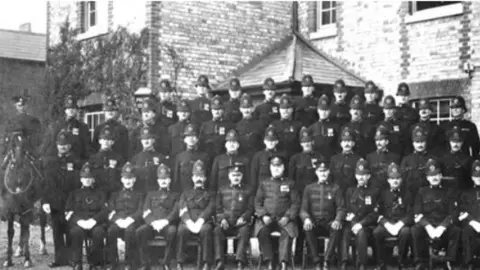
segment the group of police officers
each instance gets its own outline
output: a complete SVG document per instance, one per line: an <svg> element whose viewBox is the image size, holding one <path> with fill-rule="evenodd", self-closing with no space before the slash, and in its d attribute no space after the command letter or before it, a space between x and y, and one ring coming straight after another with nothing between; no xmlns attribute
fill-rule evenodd
<svg viewBox="0 0 480 270"><path fill-rule="evenodd" d="M201 75L196 84L197 97L190 101L172 102L170 82L161 81L159 101L151 97L142 104L142 123L130 133L118 119L118 108L114 98L104 102L105 122L96 127L92 141L87 126L77 119L77 100L71 96L65 98L65 117L51 124L40 148L35 153L34 146L38 140L39 120L25 113L25 97L14 98L18 112L14 127L32 141L32 153L42 158L45 183L42 209L51 216L55 254L51 268L70 264L76 269L82 269L82 246L85 239L91 239L88 260L92 269L118 269L117 237L125 240L125 269L151 269L150 241L161 235L166 243L163 259L163 269L170 269L170 262L175 257L176 269L182 269L187 259L187 246L192 239L199 242L202 269L225 269L226 237L236 237L235 259L239 270L247 266L247 251L251 237L258 237L262 261L268 269L287 269L292 256L298 257L305 242L316 269L328 269L337 262L342 270L347 268L350 246L354 247L355 269L366 269L368 245L373 248L377 270L386 269L387 241L395 240L398 247L398 269L404 269L410 253L416 269L425 269L430 244L446 247L445 269L451 269L461 243L463 263L469 269L475 269L473 260L480 231L480 161L476 160L480 149L480 141L476 125L463 117L467 110L464 99L459 96L452 100L450 108L453 120L441 127L430 120L432 109L429 99L420 99L415 109L411 106L409 86L403 82L398 86L397 97L385 96L382 108L378 102L378 89L372 81L367 82L363 92L347 100L347 87L341 79L334 83L332 100L326 95L316 98L314 82L310 74L302 77L302 97L281 96L278 103L275 98L276 86L272 78L267 78L263 85L264 102L255 107L249 94L242 94L240 80L230 80L228 101L218 96L208 97L210 88L207 76ZM326 237L323 260L319 255L319 236ZM274 236L279 237L277 246L271 243ZM291 254L294 241L296 253Z"/></svg>

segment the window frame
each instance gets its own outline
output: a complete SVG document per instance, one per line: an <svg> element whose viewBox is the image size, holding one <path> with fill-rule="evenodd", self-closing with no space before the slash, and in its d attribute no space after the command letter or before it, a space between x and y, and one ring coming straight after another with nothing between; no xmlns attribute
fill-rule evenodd
<svg viewBox="0 0 480 270"><path fill-rule="evenodd" d="M452 113L451 115L451 110L449 109L449 116L447 117L441 117L440 114L440 107L441 109L440 103L443 101L448 101L448 106L450 107L451 104L455 97L456 96L443 96L439 97L429 98L430 103L432 107L432 114L430 120L431 122L435 122L439 125L444 122L449 122L453 120ZM412 107L417 109L420 99L413 99L412 101L411 99Z"/></svg>
<svg viewBox="0 0 480 270"><path fill-rule="evenodd" d="M93 140L94 132L96 127L105 122L105 115L104 111L90 111L84 113L84 123L87 125L88 129L89 133L90 131L91 140ZM92 119L91 123L89 123L89 117L93 118ZM98 117L97 121L94 120L95 117ZM95 122L97 123L95 126Z"/></svg>
<svg viewBox="0 0 480 270"><path fill-rule="evenodd" d="M447 17L459 15L463 14L463 3L461 2L457 3L453 3L441 6L424 9L416 12L416 5L418 1L409 1L406 7L406 12L407 14L405 20L407 24L426 21ZM412 10L412 12L409 11Z"/></svg>
<svg viewBox="0 0 480 270"><path fill-rule="evenodd" d="M77 35L77 40L83 40L106 34L108 33L109 29L108 27L109 23L109 1L83 1L85 2L80 2L78 8L82 9L81 20L79 20L80 26L82 28L83 32ZM89 10L91 2L95 2L95 8L94 12L95 20L95 25L90 25L91 21L90 20L91 11Z"/></svg>
<svg viewBox="0 0 480 270"><path fill-rule="evenodd" d="M84 15L84 23L83 27L86 33L90 28L97 26L98 18L97 5L96 1L87 1L83 3L85 5L84 10L85 10ZM92 26L91 19L92 14L93 12L94 17L94 23ZM91 5L94 4L94 8L93 11L91 9Z"/></svg>
<svg viewBox="0 0 480 270"><path fill-rule="evenodd" d="M315 9L315 32L311 33L310 36L311 39L316 39L320 38L333 37L337 35L337 25L338 15L337 13L338 5L337 1L316 1ZM328 24L322 24L322 13L329 10L330 14L330 18L332 21L333 13L335 13L335 21ZM330 7L326 9L323 9L323 2L330 2ZM335 6L333 9L333 2L335 2Z"/></svg>

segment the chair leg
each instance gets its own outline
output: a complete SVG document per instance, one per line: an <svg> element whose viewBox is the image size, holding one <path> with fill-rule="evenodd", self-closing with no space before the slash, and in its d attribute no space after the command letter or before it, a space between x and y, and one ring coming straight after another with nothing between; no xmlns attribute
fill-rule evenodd
<svg viewBox="0 0 480 270"><path fill-rule="evenodd" d="M202 260L202 247L200 242L197 247L197 269L199 269L200 270L202 266L201 264Z"/></svg>
<svg viewBox="0 0 480 270"><path fill-rule="evenodd" d="M433 265L434 267L433 254L434 256L433 252L433 249L430 243L429 248L429 270L433 270L434 269Z"/></svg>
<svg viewBox="0 0 480 270"><path fill-rule="evenodd" d="M301 269L304 270L305 270L306 266L307 254L307 249L306 240L304 240L303 244L302 261Z"/></svg>

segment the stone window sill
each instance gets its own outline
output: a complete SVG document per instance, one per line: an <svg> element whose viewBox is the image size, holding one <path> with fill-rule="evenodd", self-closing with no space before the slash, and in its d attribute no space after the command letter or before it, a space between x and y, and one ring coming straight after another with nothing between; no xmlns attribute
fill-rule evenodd
<svg viewBox="0 0 480 270"><path fill-rule="evenodd" d="M463 4L461 3L454 4L433 8L420 11L416 12L411 15L407 15L406 19L405 19L407 24L415 23L420 22L432 20L452 16L459 15L463 13Z"/></svg>
<svg viewBox="0 0 480 270"><path fill-rule="evenodd" d="M315 40L313 39L318 39L334 37L337 35L337 29L336 24L331 24L333 25L323 26L315 32L314 32L310 34L310 39Z"/></svg>

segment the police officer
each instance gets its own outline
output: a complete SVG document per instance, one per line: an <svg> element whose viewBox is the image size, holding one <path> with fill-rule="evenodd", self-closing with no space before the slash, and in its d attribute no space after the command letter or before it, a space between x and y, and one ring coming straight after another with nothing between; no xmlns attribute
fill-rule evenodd
<svg viewBox="0 0 480 270"><path fill-rule="evenodd" d="M318 100L314 94L315 89L314 85L314 81L311 75L304 75L302 79L302 86L301 88L302 92L302 96L294 100L294 104L293 106L295 110L294 115L294 120L302 122L302 126L308 127L317 121L318 121L317 104Z"/></svg>
<svg viewBox="0 0 480 270"><path fill-rule="evenodd" d="M461 132L464 139L464 143L462 146L462 151L474 158L478 156L480 149L480 140L477 127L473 122L463 118L467 110L464 98L460 96L456 96L453 100L450 106L450 110L453 120L447 123L444 130L448 133L456 126ZM449 150L447 145L446 151Z"/></svg>
<svg viewBox="0 0 480 270"><path fill-rule="evenodd" d="M96 186L104 192L108 199L111 193L117 190L121 187L120 178L120 171L125 162L124 158L119 153L114 151L113 147L115 144L116 140L113 129L109 126L105 126L99 135L99 143L100 147L99 152L90 157L89 162L92 166L96 181Z"/></svg>
<svg viewBox="0 0 480 270"><path fill-rule="evenodd" d="M383 188L387 186L387 179L388 165L392 163L392 162L398 164L401 162L401 158L396 153L390 152L388 146L390 143L388 135L389 135L389 130L382 126L379 126L376 131L375 135L375 139L376 149L375 151L367 155L366 159L371 166L372 173L374 177L371 182L375 186L379 188Z"/></svg>
<svg viewBox="0 0 480 270"><path fill-rule="evenodd" d="M203 123L208 121L212 119L212 115L210 109L211 103L210 98L210 91L211 89L209 83L208 77L205 75L200 75L195 86L197 97L190 102L190 107L192 111L191 119L192 123L193 123L199 126Z"/></svg>
<svg viewBox="0 0 480 270"><path fill-rule="evenodd" d="M107 232L107 269L117 269L118 261L117 238L122 237L125 243L125 270L132 269L137 254L135 232L142 220L143 193L132 190L136 180L134 168L130 162L126 162L122 169L121 176L121 180L123 187L120 191L114 192L111 196L108 203L109 211L109 224Z"/></svg>
<svg viewBox="0 0 480 270"><path fill-rule="evenodd" d="M349 128L354 134L355 142L355 146L354 151L361 157L366 157L366 155L375 150L374 135L376 126L370 122L365 120L363 116L364 105L363 101L361 97L356 95L350 100L350 110L351 120L344 126Z"/></svg>
<svg viewBox="0 0 480 270"><path fill-rule="evenodd" d="M296 222L300 206L300 198L295 188L293 181L284 176L285 168L285 158L281 155L273 155L269 160L269 164L271 175L270 179L263 181L259 184L257 193L255 197L255 211L258 218L255 225L254 235L258 237L263 261L267 262L269 270L273 269L273 251L271 233L276 231L281 233L279 241L278 253L281 270L286 270L288 265L293 238L298 235L298 228Z"/></svg>
<svg viewBox="0 0 480 270"><path fill-rule="evenodd" d="M449 137L450 151L446 152L440 159L441 164L443 173L443 184L448 187L457 189L462 190L466 190L472 187L472 183L470 177L470 170L472 162L472 159L469 155L462 151L462 147L464 143L461 131L457 128L455 128L450 131Z"/></svg>
<svg viewBox="0 0 480 270"><path fill-rule="evenodd" d="M241 98L240 105L240 111L242 115L242 119L236 123L236 129L238 133L240 145L240 152L245 155L251 159L256 152L260 151L263 147L262 139L264 132L264 127L260 120L254 118L253 116L254 108L251 97L247 94L243 94Z"/></svg>
<svg viewBox="0 0 480 270"><path fill-rule="evenodd" d="M397 108L396 112L398 116L397 117L400 121L404 122L406 127L410 128L414 123L418 122L419 117L418 113L411 105L409 100L410 96L410 92L409 87L406 83L402 82L398 86L396 95L397 97L398 108Z"/></svg>
<svg viewBox="0 0 480 270"><path fill-rule="evenodd" d="M442 175L439 164L436 160L431 159L427 163L427 167L426 178L430 185L420 188L416 197L414 206L415 224L411 229L413 241L413 247L414 261L417 269L424 269L424 264L428 257L428 241L435 241L433 244L439 243L447 247L446 260L444 269L453 269L450 263L455 261L461 234L461 230L453 222L458 216L456 199L453 190L447 188L442 185Z"/></svg>
<svg viewBox="0 0 480 270"><path fill-rule="evenodd" d="M334 83L333 93L335 98L335 102L331 106L331 115L335 122L340 126L344 126L350 119L349 109L349 105L346 100L347 96L347 89L345 84L343 80L339 79Z"/></svg>
<svg viewBox="0 0 480 270"><path fill-rule="evenodd" d="M173 90L171 86L170 81L166 79L160 80L160 88L158 94L160 101L158 113L157 117L165 128L169 127L178 121L176 110L176 105L174 101L174 97L172 95Z"/></svg>
<svg viewBox="0 0 480 270"><path fill-rule="evenodd" d="M436 158L432 154L428 152L427 135L423 129L419 126L413 130L412 135L413 146L414 152L406 156L402 159L401 166L403 173L403 179L405 179L405 184L407 189L415 196L419 189L421 187L426 185L425 180L425 174L426 164L428 160Z"/></svg>
<svg viewBox="0 0 480 270"><path fill-rule="evenodd" d="M111 128L114 134L115 142L112 148L113 151L121 156L125 160L129 160L129 134L127 129L118 119L119 115L118 108L116 104L116 100L112 97L108 97L103 106L103 110L105 115L105 122L97 126L94 131L94 135L92 140L91 145L95 153L99 151L100 148L99 139L101 131L107 126Z"/></svg>
<svg viewBox="0 0 480 270"><path fill-rule="evenodd" d="M46 181L45 192L42 201L42 208L45 213L50 214L54 248L54 260L48 266L53 268L67 265L69 256L66 251L66 247L68 247L70 238L68 234L67 225L65 218L65 204L70 193L80 187L79 182L79 173L81 166L81 160L71 150L71 137L69 133L65 131L60 131L57 136L56 141L57 154L46 157L43 162L44 176ZM67 239L67 244L65 238Z"/></svg>
<svg viewBox="0 0 480 270"><path fill-rule="evenodd" d="M213 163L209 180L211 185L210 186L212 191L217 191L217 189L229 183L229 176L228 172L230 167L234 164L243 164L244 168L243 167L244 172L250 172L250 165L249 167L250 160L249 158L239 153L239 149L240 145L238 139L238 135L236 130L232 129L227 132L225 146L226 150L226 154L221 154L215 157ZM249 183L248 178L248 174L242 177L242 183Z"/></svg>
<svg viewBox="0 0 480 270"><path fill-rule="evenodd" d="M213 230L212 217L215 212L215 193L207 190L205 184L207 177L205 164L200 159L193 164L191 181L193 182L193 189L184 191L180 197L179 208L179 212L181 220L177 234L177 269L183 269L183 265L185 261L185 249L187 245L187 241L194 235L199 236L201 243L203 270L209 270L212 263L212 250Z"/></svg>
<svg viewBox="0 0 480 270"><path fill-rule="evenodd" d="M474 270L474 255L478 248L478 244L476 240L480 231L480 191L480 160L475 160L472 165L471 170L472 179L474 184L473 188L461 194L459 201L459 219L462 223L462 232L463 262L468 268L468 270Z"/></svg>
<svg viewBox="0 0 480 270"><path fill-rule="evenodd" d="M210 159L214 159L218 154L224 153L225 137L228 130L234 128L234 124L224 119L224 110L222 98L217 95L211 100L211 106L212 120L207 121L202 124L200 130L200 149L205 152L209 155Z"/></svg>
<svg viewBox="0 0 480 270"><path fill-rule="evenodd" d="M293 120L293 113L294 111L292 98L284 94L280 99L279 112L280 110L280 120L275 120L270 124L275 130L279 138L279 149L284 152L288 158L301 151L301 148L299 144L298 135L300 130L302 126L302 122Z"/></svg>
<svg viewBox="0 0 480 270"><path fill-rule="evenodd" d="M209 168L210 160L208 156L205 152L198 150L198 146L199 140L198 135L198 131L197 127L193 124L188 124L185 129L183 135L184 141L187 149L177 155L174 163L173 170L173 186L175 191L185 191L193 188L191 179L192 177L192 171L193 165L196 161L201 160L206 167ZM207 187L211 183L204 183Z"/></svg>
<svg viewBox="0 0 480 270"><path fill-rule="evenodd" d="M70 95L67 95L65 99L64 108L65 118L56 121L49 126L45 139L42 146L42 153L46 156L55 155L56 151L54 140L62 129L70 133L71 145L71 150L73 154L83 160L87 160L91 153L90 144L90 133L86 124L77 119L78 112L77 99Z"/></svg>
<svg viewBox="0 0 480 270"><path fill-rule="evenodd" d="M338 185L334 184L330 175L328 161L324 159L318 159L315 163L315 171L317 182L309 184L305 189L303 193L300 215L303 222L303 229L306 235L306 239L311 255L316 266L315 270L322 270L322 266L318 250L318 245L317 236L328 236L328 241L324 258L323 270L328 270L332 263L331 258L332 252L339 247L339 242L341 234L342 224L345 217L345 203L342 191Z"/></svg>
<svg viewBox="0 0 480 270"><path fill-rule="evenodd" d="M377 270L386 270L385 260L386 256L385 251L385 239L389 237L397 237L399 250L398 261L398 269L405 269L405 265L408 253L409 244L411 240L410 226L413 225L413 204L414 198L407 188L402 187L402 179L400 167L396 163L391 163L388 168L388 179L389 187L381 191L378 202L378 224L373 233L377 258Z"/></svg>
<svg viewBox="0 0 480 270"><path fill-rule="evenodd" d="M170 160L166 156L162 154L157 152L154 147L155 139L156 136L153 132L153 128L146 126L141 129L140 133L140 141L142 145L142 151L134 156L131 161L133 165L136 169L137 180L135 181L134 190L141 192L145 195L148 191L157 189L156 172L157 166L163 163L168 164Z"/></svg>
<svg viewBox="0 0 480 270"><path fill-rule="evenodd" d="M265 99L261 104L255 107L254 113L254 117L262 122L263 126L267 126L274 120L280 119L279 108L279 104L274 100L276 87L274 80L271 78L265 78L263 85L263 92Z"/></svg>
<svg viewBox="0 0 480 270"><path fill-rule="evenodd" d="M169 151L171 159L173 160L176 158L177 154L185 150L185 146L183 138L183 133L186 127L190 122L190 108L186 100L181 100L177 106L177 112L178 122L168 127L168 131L170 144L170 151Z"/></svg>
<svg viewBox="0 0 480 270"><path fill-rule="evenodd" d="M346 223L343 233L341 245L341 270L345 270L348 259L348 250L352 236L355 238L355 243L357 255L356 269L363 270L365 269L368 257L367 251L368 247L368 242L376 225L378 217L376 210L377 202L379 194L379 190L370 183L371 174L368 161L361 159L356 163L356 172L357 186L349 187L345 195L346 209Z"/></svg>
<svg viewBox="0 0 480 270"><path fill-rule="evenodd" d="M230 122L232 123L236 123L242 119L242 114L240 111L240 98L242 93L241 89L241 85L239 79L235 78L234 78L230 80L229 85L229 99L226 101L225 106L225 119Z"/></svg>
<svg viewBox="0 0 480 270"><path fill-rule="evenodd" d="M397 118L398 114L396 112L395 99L391 96L386 96L384 100L383 107L384 114L385 116L384 120L379 123L377 127L381 125L385 127L389 130L389 150L394 153L402 157L407 153L406 148L408 148L408 138L410 130L410 127L405 120L400 120Z"/></svg>
<svg viewBox="0 0 480 270"><path fill-rule="evenodd" d="M354 132L347 127L342 130L340 137L340 143L342 150L342 152L333 156L330 163L330 171L332 172L333 180L340 188L344 192L350 187L356 185L355 174L355 168L358 161L361 157L354 152L355 142Z"/></svg>
<svg viewBox="0 0 480 270"><path fill-rule="evenodd" d="M167 128L161 123L157 117L156 106L154 99L148 99L142 103L142 122L132 133L130 139L130 156L133 156L137 154L142 151L141 132L144 127L149 127L154 135L154 147L155 151L169 157L170 144L168 140L169 139L168 132Z"/></svg>
<svg viewBox="0 0 480 270"><path fill-rule="evenodd" d="M248 172L243 163L235 162L228 167L228 176L229 182L219 188L216 198L216 224L214 230L214 245L216 265L216 270L224 269L224 254L225 250L226 236L237 236L236 254L235 259L237 263L237 269L242 270L246 264L246 250L250 237L250 225L254 210L253 201L254 197L243 182L244 172Z"/></svg>
<svg viewBox="0 0 480 270"><path fill-rule="evenodd" d="M92 168L88 162L82 166L80 173L80 179L82 187L72 192L68 197L65 209L66 213L66 219L69 225L69 234L71 237L71 243L73 270L82 270L82 246L85 238L88 237L92 239L92 244L90 252L87 257L90 265L90 269L103 269L103 242L106 234L105 225L108 215L107 200L103 191L94 186L95 179L92 173Z"/></svg>
<svg viewBox="0 0 480 270"><path fill-rule="evenodd" d="M330 116L330 108L328 96L324 95L320 97L317 105L317 109L319 117L319 121L313 124L308 128L312 135L314 139L314 150L321 153L328 159L332 156L337 153L339 149L338 144L338 136L340 132L340 127Z"/></svg>
<svg viewBox="0 0 480 270"><path fill-rule="evenodd" d="M365 86L364 92L365 100L364 118L366 122L367 122L371 125L375 126L384 119L383 111L380 105L378 104L377 99L378 88L373 81L368 81Z"/></svg>
<svg viewBox="0 0 480 270"><path fill-rule="evenodd" d="M157 167L157 178L159 189L150 191L147 194L143 208L143 217L146 223L136 230L136 237L139 248L139 257L141 265L141 270L149 270L151 265L148 241L152 239L157 235L162 235L166 241L166 246L164 254L163 265L163 270L169 270L177 228L179 218L178 205L180 194L170 189L171 181L171 172L169 167L162 163Z"/></svg>

